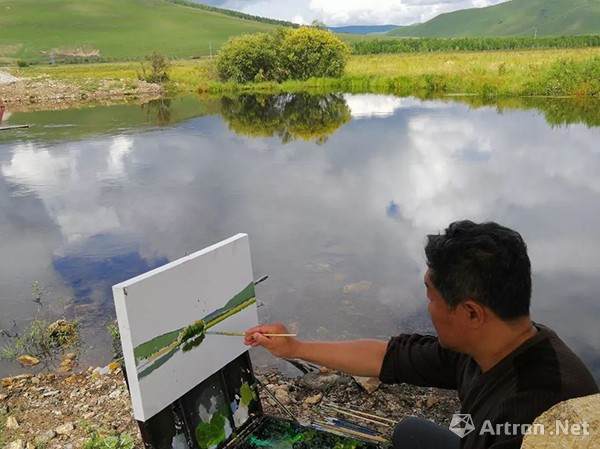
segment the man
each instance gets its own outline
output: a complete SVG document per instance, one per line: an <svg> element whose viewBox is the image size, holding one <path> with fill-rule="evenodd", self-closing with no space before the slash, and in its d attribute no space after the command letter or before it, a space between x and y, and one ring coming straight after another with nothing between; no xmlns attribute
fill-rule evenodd
<svg viewBox="0 0 600 449"><path fill-rule="evenodd" d="M555 404L567 399L598 393L598 388L591 374L581 361L559 338L552 330L531 320L529 314L531 291L531 270L525 242L517 232L494 223L475 224L469 220L451 223L443 235L429 235L425 250L428 268L424 280L427 291L428 309L438 337L403 334L386 342L375 340L360 340L344 342L305 342L292 338L265 337L264 333L286 333L285 327L280 324L261 325L246 331L246 345L263 346L276 356L301 359L355 375L378 377L385 383L405 383L458 390L462 413L471 415L475 429L461 439L452 432L424 419L407 418L397 425L392 438L394 448L410 449L415 448L519 448L526 428L535 418Z"/></svg>

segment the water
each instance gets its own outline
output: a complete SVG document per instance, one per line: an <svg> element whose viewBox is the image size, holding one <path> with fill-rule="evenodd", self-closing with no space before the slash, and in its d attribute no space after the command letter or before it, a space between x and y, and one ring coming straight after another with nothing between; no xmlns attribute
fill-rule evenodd
<svg viewBox="0 0 600 449"><path fill-rule="evenodd" d="M122 106L45 112L13 113L4 124L33 124L30 129L0 133L0 260L0 327L10 328L32 318L38 307L31 297L34 281L44 288L42 313L80 317L84 332L83 361L98 365L109 363L112 353L105 326L115 317L109 286L240 232L249 233L255 278L268 274L270 279L257 287L262 321L282 321L303 337L327 339L382 338L403 331L432 331L426 310L423 245L426 234L440 232L454 219L494 220L520 231L529 245L534 281L532 317L553 328L586 362L600 381L599 273L597 255L600 244L600 107L598 102L584 103L565 100L529 100L497 106L373 95L302 95L209 100L183 99L141 106ZM0 363L0 376L21 371L15 363ZM273 359L258 351L254 358L259 367L274 364Z"/></svg>

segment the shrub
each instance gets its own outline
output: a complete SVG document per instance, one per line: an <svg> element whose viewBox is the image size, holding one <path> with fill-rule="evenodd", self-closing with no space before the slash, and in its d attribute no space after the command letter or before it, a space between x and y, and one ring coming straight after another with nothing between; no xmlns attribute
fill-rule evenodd
<svg viewBox="0 0 600 449"><path fill-rule="evenodd" d="M30 65L28 61L22 60L18 60L17 62L17 66L20 67L28 67Z"/></svg>
<svg viewBox="0 0 600 449"><path fill-rule="evenodd" d="M242 83L253 81L259 82L264 81L281 81L287 77L283 72L278 47L285 31L279 31L274 34L263 33L242 35L230 39L221 50L217 59L217 68L219 76L222 80L232 81Z"/></svg>
<svg viewBox="0 0 600 449"><path fill-rule="evenodd" d="M350 53L349 47L330 32L312 27L301 27L297 29L287 29L281 28L270 34L263 33L248 35L244 35L230 39L221 50L217 59L217 69L221 80L242 83L248 82L281 81L288 79L296 79L305 80L312 77L337 77L341 76Z"/></svg>
<svg viewBox="0 0 600 449"><path fill-rule="evenodd" d="M169 80L169 76L170 64L165 55L158 51L155 51L146 56L144 61L141 64L141 72L138 72L138 79L151 83L161 83Z"/></svg>
<svg viewBox="0 0 600 449"><path fill-rule="evenodd" d="M292 79L305 80L312 77L338 77L342 75L350 54L350 48L330 32L321 29L308 27L302 27L289 33L282 42L283 62Z"/></svg>

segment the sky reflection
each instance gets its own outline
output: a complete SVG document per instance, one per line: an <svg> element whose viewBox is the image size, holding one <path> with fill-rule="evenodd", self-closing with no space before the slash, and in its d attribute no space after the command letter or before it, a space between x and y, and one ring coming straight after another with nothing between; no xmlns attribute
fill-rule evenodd
<svg viewBox="0 0 600 449"><path fill-rule="evenodd" d="M534 275L533 318L556 329L588 362L600 379L600 329L595 325L600 309L597 298L599 270L595 260L600 240L600 145L600 129L577 125L550 127L536 110L497 112L493 107L473 109L461 104L370 95L344 96L353 119L319 142L295 140L283 144L278 137L249 137L233 134L219 116L189 119L177 125L136 133L52 144L25 142L0 144L0 201L2 205L0 258L11 261L0 275L0 327L8 317L23 321L31 315L32 306L24 301L34 280L54 286L62 295L88 295L77 301L97 305L104 315L112 316L112 299L101 292L120 275L109 271L100 283L96 273L115 256L127 256L140 271L187 254L240 232L249 233L256 278L268 273L271 279L258 288L263 320L284 320L307 338L384 337L400 331L430 331L421 279L424 272L423 244L426 234L442 231L451 221L467 218L475 221L494 220L521 231L529 246ZM87 290L74 285L73 277L57 271L57 260L66 257L101 260L87 265L92 272L77 274L78 282L90 282Z"/></svg>

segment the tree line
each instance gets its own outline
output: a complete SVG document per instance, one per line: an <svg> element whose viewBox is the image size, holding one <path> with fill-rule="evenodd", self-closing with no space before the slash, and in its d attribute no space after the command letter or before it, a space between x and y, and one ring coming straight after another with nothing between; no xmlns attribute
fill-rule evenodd
<svg viewBox="0 0 600 449"><path fill-rule="evenodd" d="M515 50L557 48L577 48L600 47L600 35L583 35L581 36L532 37L475 37L453 38L409 38L387 39L372 39L356 42L351 45L352 53L357 55L391 53L445 52L450 51L478 51L501 50Z"/></svg>
<svg viewBox="0 0 600 449"><path fill-rule="evenodd" d="M253 15L237 11L220 8L198 3L193 2L189 0L167 0L172 3L184 6L218 13L229 16L252 21L270 24L287 27L297 28L300 25L287 21L267 18Z"/></svg>

